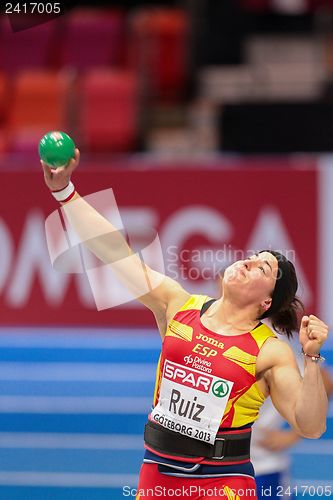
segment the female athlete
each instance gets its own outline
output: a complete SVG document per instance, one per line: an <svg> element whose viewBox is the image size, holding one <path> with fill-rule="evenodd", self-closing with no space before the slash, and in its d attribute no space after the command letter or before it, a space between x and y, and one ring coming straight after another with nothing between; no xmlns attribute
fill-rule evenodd
<svg viewBox="0 0 333 500"><path fill-rule="evenodd" d="M191 295L177 282L145 266L145 276L150 284L150 292L140 297L140 301L154 313L163 342L157 373L153 406L145 430L145 452L137 493L137 499L171 498L211 499L224 498L233 499L256 498L254 475L250 457L251 426L258 417L260 407L266 397L270 396L277 410L302 437L319 438L326 429L327 398L318 363L321 359L320 350L327 337L329 327L314 315L302 317L299 332L299 342L304 358L304 375L302 378L291 348L277 337L261 320L268 317L275 330L290 336L298 326L298 311L300 303L296 297L297 280L293 264L278 252L264 250L244 260L238 261L226 269L222 282L222 296L216 300L204 295ZM93 253L106 264L128 257L128 264L122 272L124 280L133 285L141 278L143 263L131 250L122 236L109 222L77 194L70 178L79 161L79 150L67 166L53 170L43 163L45 182L64 209L75 230ZM100 234L105 236L92 238L92 228Z"/></svg>

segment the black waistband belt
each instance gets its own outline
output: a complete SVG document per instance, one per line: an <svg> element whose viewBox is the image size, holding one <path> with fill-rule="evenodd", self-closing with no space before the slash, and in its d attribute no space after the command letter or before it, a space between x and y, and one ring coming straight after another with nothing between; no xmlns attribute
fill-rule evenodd
<svg viewBox="0 0 333 500"><path fill-rule="evenodd" d="M210 460L221 462L228 462L245 460L250 458L250 447L251 431L231 434L223 433L217 435L214 445L197 440L167 429L149 420L145 427L144 438L146 445L154 451L174 456L187 458L204 457Z"/></svg>

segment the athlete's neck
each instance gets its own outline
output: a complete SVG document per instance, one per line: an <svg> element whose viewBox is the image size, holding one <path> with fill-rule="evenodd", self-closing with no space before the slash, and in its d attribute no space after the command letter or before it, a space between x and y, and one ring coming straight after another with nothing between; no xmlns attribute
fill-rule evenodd
<svg viewBox="0 0 333 500"><path fill-rule="evenodd" d="M257 325L259 321L256 319L250 319L255 317L255 313L252 306L241 308L231 302L223 297L214 302L202 316L201 320L204 326L217 333L229 335L236 335L248 332L254 329Z"/></svg>

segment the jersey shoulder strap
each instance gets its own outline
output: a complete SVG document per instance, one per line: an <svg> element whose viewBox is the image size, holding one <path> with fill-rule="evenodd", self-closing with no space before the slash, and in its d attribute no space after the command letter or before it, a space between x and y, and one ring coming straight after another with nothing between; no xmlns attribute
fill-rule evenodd
<svg viewBox="0 0 333 500"><path fill-rule="evenodd" d="M262 323L260 325L250 332L251 335L257 344L259 348L259 350L268 338L277 338L277 336L266 324Z"/></svg>
<svg viewBox="0 0 333 500"><path fill-rule="evenodd" d="M202 311L203 306L205 306L207 302L208 304L207 309L212 302L210 302L216 300L206 295L197 295L195 294L190 296L190 297L187 301L179 310L180 313L180 311L193 310L197 310Z"/></svg>
<svg viewBox="0 0 333 500"><path fill-rule="evenodd" d="M202 306L200 312L200 318L208 309L217 299L208 299Z"/></svg>

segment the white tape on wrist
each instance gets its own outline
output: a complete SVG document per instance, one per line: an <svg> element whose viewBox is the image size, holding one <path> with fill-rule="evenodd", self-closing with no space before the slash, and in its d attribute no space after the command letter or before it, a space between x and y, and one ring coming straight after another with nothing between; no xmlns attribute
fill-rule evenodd
<svg viewBox="0 0 333 500"><path fill-rule="evenodd" d="M59 191L51 191L51 192L55 199L59 202L64 202L68 201L74 196L75 190L74 184L70 181L68 185L63 189Z"/></svg>

